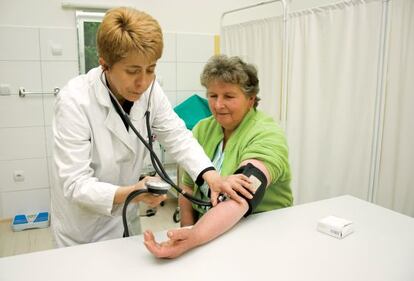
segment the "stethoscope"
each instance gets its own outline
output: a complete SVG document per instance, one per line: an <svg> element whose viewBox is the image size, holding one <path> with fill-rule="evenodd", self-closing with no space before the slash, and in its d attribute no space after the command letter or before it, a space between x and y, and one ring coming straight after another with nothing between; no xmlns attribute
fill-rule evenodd
<svg viewBox="0 0 414 281"><path fill-rule="evenodd" d="M198 199L189 194L174 183L169 176L165 170L161 162L156 154L153 149L153 145L152 134L150 124L150 112L151 100L152 94L156 79L155 77L151 84L149 93L148 98L147 108L145 113L147 133L148 135L148 142L144 139L132 123L128 115L124 110L118 100L109 88L104 78L104 74L105 70L103 70L100 76L100 80L114 101L114 104L117 108L123 121L128 124L133 131L139 139L149 151L150 155L151 162L156 172L164 182L168 183L171 186L180 194L193 203L202 206L212 206L211 202ZM124 204L122 215L124 230L123 237L129 237L128 225L126 218L126 213L128 204L137 196L144 193L157 193L156 189L151 191L147 188L133 191L127 197Z"/></svg>

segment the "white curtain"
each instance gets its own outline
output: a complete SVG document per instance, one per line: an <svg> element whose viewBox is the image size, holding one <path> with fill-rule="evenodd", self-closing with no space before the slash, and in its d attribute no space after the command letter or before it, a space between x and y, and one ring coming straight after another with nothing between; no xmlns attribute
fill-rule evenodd
<svg viewBox="0 0 414 281"><path fill-rule="evenodd" d="M377 71L380 53L382 1L347 1L323 7L290 14L288 85L287 131L293 178L292 186L296 204L347 194L368 200L374 121L375 115L375 102L377 91Z"/></svg>
<svg viewBox="0 0 414 281"><path fill-rule="evenodd" d="M271 116L277 121L280 121L282 82L282 49L283 27L283 17L274 17L276 18L265 19L234 25L224 26L221 31L221 53L231 56L239 56L245 61L253 64L257 67L258 71L260 89L259 96L261 100L258 108L262 110Z"/></svg>
<svg viewBox="0 0 414 281"><path fill-rule="evenodd" d="M388 4L382 0L349 0L331 5L289 14L288 54L287 117L286 129L290 150L290 161L293 175L292 186L296 204L318 200L344 194L350 194L369 201L372 192L375 203L414 217L414 170L411 163L414 158L414 49L414 0L390 0ZM261 80L264 109L280 121L280 115L283 23L280 17L225 27L222 31L223 51L231 55L240 55L258 66ZM385 23L389 24L387 29L381 30Z"/></svg>
<svg viewBox="0 0 414 281"><path fill-rule="evenodd" d="M414 155L414 61L414 0L393 0L390 18L389 48L385 108L383 136L381 150L381 158L378 188L374 192L374 202L387 207L414 217L414 171L413 167Z"/></svg>

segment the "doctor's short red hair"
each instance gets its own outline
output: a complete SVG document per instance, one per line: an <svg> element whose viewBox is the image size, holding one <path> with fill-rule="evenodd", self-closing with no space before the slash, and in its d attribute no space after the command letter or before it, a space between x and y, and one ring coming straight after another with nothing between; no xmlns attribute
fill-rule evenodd
<svg viewBox="0 0 414 281"><path fill-rule="evenodd" d="M133 8L119 7L107 11L99 28L97 34L97 45L99 56L103 58L108 65L110 66L124 58L131 52L137 52L151 60L157 61L161 56L163 49L163 37L161 28L158 22L153 17L146 13Z"/></svg>

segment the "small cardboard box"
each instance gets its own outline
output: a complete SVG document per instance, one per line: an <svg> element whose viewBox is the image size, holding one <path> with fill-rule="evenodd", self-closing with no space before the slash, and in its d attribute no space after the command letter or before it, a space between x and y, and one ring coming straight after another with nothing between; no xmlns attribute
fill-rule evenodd
<svg viewBox="0 0 414 281"><path fill-rule="evenodd" d="M333 216L328 216L318 221L317 228L318 231L322 232L337 238L341 239L352 233L354 229L352 221L351 221Z"/></svg>

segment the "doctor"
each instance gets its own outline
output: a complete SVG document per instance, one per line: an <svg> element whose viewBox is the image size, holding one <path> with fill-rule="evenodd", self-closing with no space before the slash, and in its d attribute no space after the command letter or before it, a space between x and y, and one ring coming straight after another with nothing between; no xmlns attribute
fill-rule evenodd
<svg viewBox="0 0 414 281"><path fill-rule="evenodd" d="M148 152L127 124L123 122L111 99L108 89L112 92L142 136L147 139L144 115L148 107L150 113L150 122L153 132L160 142L197 183L201 184L205 181L210 186L214 206L218 194L223 191L236 200L242 200L235 191L251 196L245 189L248 185L241 180L237 183L222 180L203 150L172 109L160 85L156 82L154 73L157 60L162 56L163 44L162 31L157 21L149 15L131 8L115 8L107 12L98 30L97 39L100 66L71 80L61 91L56 101L53 125L53 185L51 190L52 210L52 230L57 247L68 246L122 237L123 230L121 215L123 204L128 194L135 190L144 188L148 178L138 181L143 162ZM154 207L166 198L144 194L137 197L134 202L142 201ZM138 218L136 203L130 212L132 218ZM136 219L131 228L140 231L139 220Z"/></svg>

